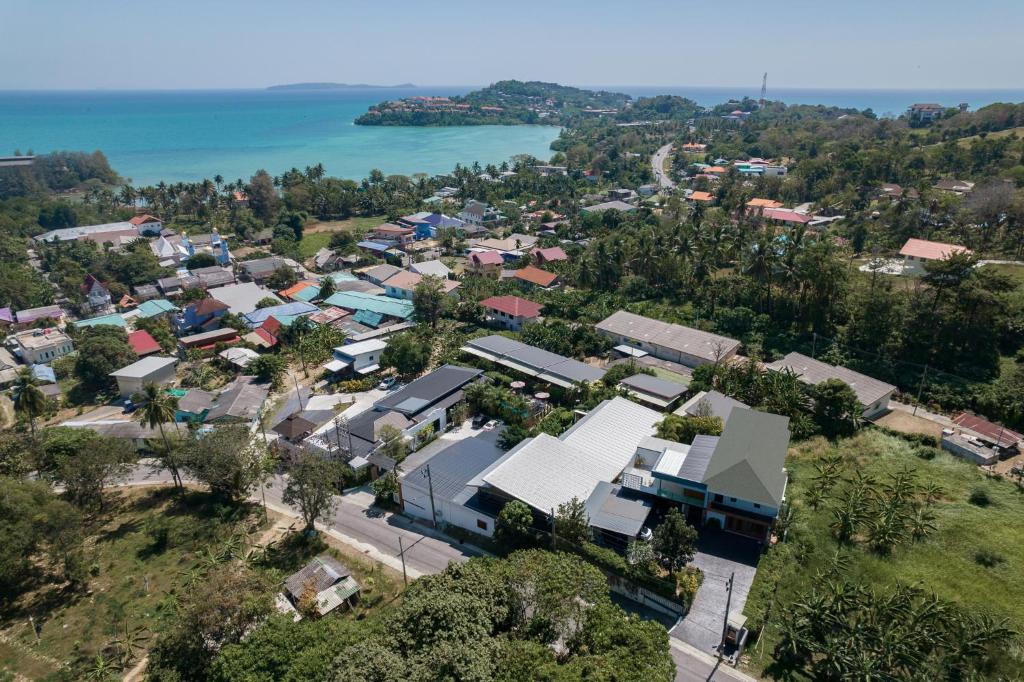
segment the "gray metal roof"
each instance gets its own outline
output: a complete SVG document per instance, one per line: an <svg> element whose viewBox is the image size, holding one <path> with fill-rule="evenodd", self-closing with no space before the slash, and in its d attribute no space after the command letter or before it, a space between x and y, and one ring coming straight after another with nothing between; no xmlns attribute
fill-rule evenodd
<svg viewBox="0 0 1024 682"><path fill-rule="evenodd" d="M699 416L704 409L712 416L718 417L725 422L734 408L750 409L747 405L717 391L700 391L673 413L677 415Z"/></svg>
<svg viewBox="0 0 1024 682"><path fill-rule="evenodd" d="M483 370L452 365L445 365L430 373L413 381L404 387L378 401L375 405L376 410L396 410L411 415L423 410L462 388L467 384L483 374Z"/></svg>
<svg viewBox="0 0 1024 682"><path fill-rule="evenodd" d="M256 377L248 376L240 376L220 394L215 405L207 415L207 421L211 421L225 417L231 417L239 419L252 419L257 416L269 392L268 387L254 383Z"/></svg>
<svg viewBox="0 0 1024 682"><path fill-rule="evenodd" d="M332 556L324 554L316 557L308 564L285 580L285 588L296 600L302 597L308 583L316 593L322 592L346 577L351 575L351 571Z"/></svg>
<svg viewBox="0 0 1024 682"><path fill-rule="evenodd" d="M844 367L831 365L793 351L780 360L766 365L770 369L776 371L789 370L798 375L802 382L815 386L829 379L839 379L852 388L862 406L869 406L896 390L896 387Z"/></svg>
<svg viewBox="0 0 1024 682"><path fill-rule="evenodd" d="M606 371L566 357L498 335L491 335L469 341L462 349L467 352L490 360L528 375L565 387L580 382L592 382L602 379Z"/></svg>
<svg viewBox="0 0 1024 682"><path fill-rule="evenodd" d="M166 368L177 364L177 358L166 357L150 356L137 361L110 373L109 376L117 377L145 379L153 374Z"/></svg>
<svg viewBox="0 0 1024 682"><path fill-rule="evenodd" d="M675 399L687 391L687 387L681 384L645 374L638 374L621 380L620 384L634 390L656 396L670 401Z"/></svg>
<svg viewBox="0 0 1024 682"><path fill-rule="evenodd" d="M492 440L477 436L456 441L433 456L429 461L411 472L403 478L403 485L412 485L427 490L426 468L429 466L434 495L438 499L453 501L462 493L472 480L505 454L495 447Z"/></svg>
<svg viewBox="0 0 1024 682"><path fill-rule="evenodd" d="M619 310L595 326L597 330L611 334L640 341L670 349L708 361L713 362L736 350L741 343L737 340L674 323L670 323Z"/></svg>
<svg viewBox="0 0 1024 682"><path fill-rule="evenodd" d="M651 502L632 497L622 491L621 487L608 482L600 482L585 503L590 525L593 527L621 534L630 537L636 536L644 525L651 510Z"/></svg>
<svg viewBox="0 0 1024 682"><path fill-rule="evenodd" d="M790 436L787 417L749 409L745 410L733 410L725 426L722 436L718 438L710 461L704 474L703 481L711 492L769 506L778 507L782 500L787 480L784 464Z"/></svg>

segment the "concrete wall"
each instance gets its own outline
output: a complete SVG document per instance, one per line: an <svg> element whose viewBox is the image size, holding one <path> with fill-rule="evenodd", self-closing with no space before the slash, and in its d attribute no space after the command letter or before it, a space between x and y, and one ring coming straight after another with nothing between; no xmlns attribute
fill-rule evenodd
<svg viewBox="0 0 1024 682"><path fill-rule="evenodd" d="M441 498L435 495L434 506L439 526L443 524L452 525L488 537L494 536L495 519L485 514L469 509L450 500ZM404 511L411 516L429 521L431 520L431 506L428 486L426 481L413 481L407 477L401 481L402 496L404 504ZM484 524L487 528L481 528L479 524Z"/></svg>

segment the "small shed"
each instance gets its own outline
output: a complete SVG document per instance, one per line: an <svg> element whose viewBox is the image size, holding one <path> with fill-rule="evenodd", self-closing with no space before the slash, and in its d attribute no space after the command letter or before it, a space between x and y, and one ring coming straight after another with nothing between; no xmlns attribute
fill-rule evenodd
<svg viewBox="0 0 1024 682"><path fill-rule="evenodd" d="M301 601L311 595L315 595L315 610L318 615L323 616L343 604L349 604L360 593L360 586L349 569L331 556L323 554L316 557L308 564L300 570L286 579L284 585L285 595L294 606L301 611Z"/></svg>

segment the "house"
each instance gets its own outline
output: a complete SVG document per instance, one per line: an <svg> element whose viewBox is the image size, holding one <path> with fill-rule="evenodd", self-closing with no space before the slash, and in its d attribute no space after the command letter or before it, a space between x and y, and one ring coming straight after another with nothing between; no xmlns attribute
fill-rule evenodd
<svg viewBox="0 0 1024 682"><path fill-rule="evenodd" d="M473 250L485 250L498 252L506 261L515 260L521 258L525 252L534 247L539 240L536 236L519 233L513 233L502 239L490 238L478 240L473 245Z"/></svg>
<svg viewBox="0 0 1024 682"><path fill-rule="evenodd" d="M160 297L160 291L156 285L148 284L144 284L133 287L134 294L133 298L138 302L144 302L144 301Z"/></svg>
<svg viewBox="0 0 1024 682"><path fill-rule="evenodd" d="M474 200L470 200L465 205L463 209L457 216L458 219L473 226L484 227L491 227L498 226L504 221L505 217L493 207L485 203Z"/></svg>
<svg viewBox="0 0 1024 682"><path fill-rule="evenodd" d="M448 279L452 271L443 263L439 260L430 260L418 263L414 263L409 266L409 271L422 276L434 276L443 279Z"/></svg>
<svg viewBox="0 0 1024 682"><path fill-rule="evenodd" d="M407 271L401 271L384 282L386 296L413 301L415 289L425 278L421 275ZM449 295L455 295L460 283L454 280L435 278L440 282L445 293Z"/></svg>
<svg viewBox="0 0 1024 682"><path fill-rule="evenodd" d="M810 386L815 386L829 379L838 379L849 385L856 395L863 411L862 416L869 419L888 411L889 402L896 387L844 367L831 365L793 351L775 362L765 365L772 371L788 371L797 375L801 382Z"/></svg>
<svg viewBox="0 0 1024 682"><path fill-rule="evenodd" d="M160 439L164 436L185 438L190 434L186 425L177 423L164 424L160 427L151 427L137 420L125 421L104 421L94 422L66 421L61 425L72 428L84 428L106 438L114 438L130 442L138 450L148 449L153 441Z"/></svg>
<svg viewBox="0 0 1024 682"><path fill-rule="evenodd" d="M301 266L293 261L279 256L272 256L242 262L237 265L244 276L253 282L261 283L272 277L278 269L290 269L297 275L301 276L303 272Z"/></svg>
<svg viewBox="0 0 1024 682"><path fill-rule="evenodd" d="M655 357L691 367L728 360L736 355L741 342L734 339L677 324L665 322L623 311L618 311L596 325L596 329L614 342L625 347L626 355L632 349L637 349Z"/></svg>
<svg viewBox="0 0 1024 682"><path fill-rule="evenodd" d="M685 199L696 202L707 203L713 202L715 198L713 194L705 191L691 191Z"/></svg>
<svg viewBox="0 0 1024 682"><path fill-rule="evenodd" d="M343 373L365 375L370 374L380 369L380 358L388 343L381 339L371 339L364 341L348 344L334 348L332 360L323 365L324 369L329 373L337 375Z"/></svg>
<svg viewBox="0 0 1024 682"><path fill-rule="evenodd" d="M228 312L237 315L244 315L255 311L259 302L266 298L280 301L274 292L253 282L245 282L221 287L210 290L210 297L228 306Z"/></svg>
<svg viewBox="0 0 1024 682"><path fill-rule="evenodd" d="M424 464L400 478L402 507L406 514L426 521L455 526L471 532L489 537L493 535L500 507L489 505L480 493L479 475L496 462L504 453L483 433L455 441L435 454L429 461L429 477L426 468L428 464Z"/></svg>
<svg viewBox="0 0 1024 682"><path fill-rule="evenodd" d="M316 298L320 289L318 281L305 280L297 283L285 289L278 292L278 294L282 299L309 302Z"/></svg>
<svg viewBox="0 0 1024 682"><path fill-rule="evenodd" d="M970 181L965 181L953 179L942 179L932 186L937 190L962 195L969 193L973 190L975 183Z"/></svg>
<svg viewBox="0 0 1024 682"><path fill-rule="evenodd" d="M160 291L165 296L175 296L181 293L185 290L200 287L202 284L199 278L183 272L172 276L157 279L156 284Z"/></svg>
<svg viewBox="0 0 1024 682"><path fill-rule="evenodd" d="M360 587L350 570L327 553L318 556L299 571L286 579L284 585L284 594L294 608L298 610L312 609L320 616L324 616L343 604L350 605L353 600L358 598ZM297 614L296 620L301 619L301 614Z"/></svg>
<svg viewBox="0 0 1024 682"><path fill-rule="evenodd" d="M762 198L754 198L746 203L746 206L750 212L755 212L761 209L777 209L783 207L783 203L774 200Z"/></svg>
<svg viewBox="0 0 1024 682"><path fill-rule="evenodd" d="M1009 453L1019 450L1024 444L1024 435L999 424L988 421L976 415L967 412L963 412L953 418L953 422L958 428L976 436L991 446L998 447Z"/></svg>
<svg viewBox="0 0 1024 682"><path fill-rule="evenodd" d="M945 109L942 105L935 103L915 103L910 106L907 111L907 117L913 121L924 123L930 123L939 118L943 115Z"/></svg>
<svg viewBox="0 0 1024 682"><path fill-rule="evenodd" d="M66 314L64 310L58 305L50 305L46 306L21 310L15 313L15 317L16 321L19 326L33 324L39 321L48 319L53 321L56 325L62 325Z"/></svg>
<svg viewBox="0 0 1024 682"><path fill-rule="evenodd" d="M957 456L983 466L991 466L1003 459L1017 455L1024 444L1024 436L999 424L995 424L973 414L965 412L956 416L953 420L954 428L943 429L941 443L943 449Z"/></svg>
<svg viewBox="0 0 1024 682"><path fill-rule="evenodd" d="M241 347L227 348L219 353L218 356L238 369L245 369L251 362L259 357L258 353L248 348Z"/></svg>
<svg viewBox="0 0 1024 682"><path fill-rule="evenodd" d="M559 276L531 265L528 266L514 271L514 278L518 280L528 288L537 287L544 289L549 289L556 285Z"/></svg>
<svg viewBox="0 0 1024 682"><path fill-rule="evenodd" d="M899 200L905 197L911 199L915 199L919 198L919 192L913 187L905 189L900 185L892 183L885 183L880 186L878 194L880 198L888 198L892 200Z"/></svg>
<svg viewBox="0 0 1024 682"><path fill-rule="evenodd" d="M488 322L494 326L512 331L520 331L525 323L538 321L543 305L515 296L507 295L505 296L492 296L480 302L480 306L485 309Z"/></svg>
<svg viewBox="0 0 1024 682"><path fill-rule="evenodd" d="M619 200L620 201L628 201L636 197L636 192L630 189L622 188L615 189L612 189L607 192L607 197L609 201Z"/></svg>
<svg viewBox="0 0 1024 682"><path fill-rule="evenodd" d="M641 373L621 380L619 384L630 396L641 402L663 410L670 409L688 390L685 385L646 374Z"/></svg>
<svg viewBox="0 0 1024 682"><path fill-rule="evenodd" d="M568 174L568 169L566 166L546 165L534 165L529 167L543 177L556 176L560 175L564 176Z"/></svg>
<svg viewBox="0 0 1024 682"><path fill-rule="evenodd" d="M131 311L124 315L144 319L166 317L171 318L178 312L179 308L169 301L165 299L150 299L141 303Z"/></svg>
<svg viewBox="0 0 1024 682"><path fill-rule="evenodd" d="M561 247L557 247L539 248L535 248L531 253L537 261L538 265L542 265L555 262L563 262L568 260L568 256Z"/></svg>
<svg viewBox="0 0 1024 682"><path fill-rule="evenodd" d="M972 254L971 250L961 246L919 239L909 238L898 254L904 257L903 268L903 274L918 275L925 273L924 263L945 260L954 254Z"/></svg>
<svg viewBox="0 0 1024 682"><path fill-rule="evenodd" d="M187 304L175 320L175 326L179 334L190 333L198 330L210 331L220 327L222 317L229 312L230 308L227 304L215 298L206 298Z"/></svg>
<svg viewBox="0 0 1024 682"><path fill-rule="evenodd" d="M370 238L384 242L391 242L401 246L405 246L413 241L415 230L410 227L405 227L389 223L385 223L373 229Z"/></svg>
<svg viewBox="0 0 1024 682"><path fill-rule="evenodd" d="M89 308L94 311L104 311L112 308L111 294L104 284L93 275L88 273L85 278L84 282L81 287L82 292L86 297L86 303Z"/></svg>
<svg viewBox="0 0 1024 682"><path fill-rule="evenodd" d="M658 185L652 184L646 184L638 187L637 192L641 196L646 197L650 197L655 195L658 193L659 189Z"/></svg>
<svg viewBox="0 0 1024 682"><path fill-rule="evenodd" d="M69 336L57 328L37 328L19 332L8 338L7 343L11 348L14 354L26 364L39 364L46 363L70 353L74 350L73 342Z"/></svg>
<svg viewBox="0 0 1024 682"><path fill-rule="evenodd" d="M271 430L289 443L295 445L299 444L317 428L316 424L304 418L298 413L293 413L277 424L273 426Z"/></svg>
<svg viewBox="0 0 1024 682"><path fill-rule="evenodd" d="M341 256L334 251L326 247L318 250L313 259L314 266L322 272L329 272L337 270L343 267L344 263Z"/></svg>
<svg viewBox="0 0 1024 682"><path fill-rule="evenodd" d="M137 330L128 334L128 342L132 349L140 358L150 355L157 354L163 350L160 345L147 330Z"/></svg>
<svg viewBox="0 0 1024 682"><path fill-rule="evenodd" d="M0 308L0 329L6 329L11 327L15 321L14 314L10 307Z"/></svg>
<svg viewBox="0 0 1024 682"><path fill-rule="evenodd" d="M338 292L327 298L323 303L328 306L334 306L353 312L353 318L358 318L361 313L373 313L380 316L380 322L369 326L378 326L383 320L390 319L405 321L412 317L414 309L413 304L408 301L391 297L374 295L353 291L349 292Z"/></svg>
<svg viewBox="0 0 1024 682"><path fill-rule="evenodd" d="M699 391L676 410L674 414L680 416L708 416L717 417L725 423L733 409L749 409L749 406L717 391L710 391Z"/></svg>
<svg viewBox="0 0 1024 682"><path fill-rule="evenodd" d="M219 394L215 404L207 416L206 423L253 423L259 416L269 392L268 386L255 383L256 378L251 376L239 376Z"/></svg>
<svg viewBox="0 0 1024 682"><path fill-rule="evenodd" d="M190 271L192 276L198 278L200 285L205 289L209 289L235 283L236 279L234 273L230 269L220 266L209 266L207 267L197 268Z"/></svg>
<svg viewBox="0 0 1024 682"><path fill-rule="evenodd" d="M653 508L653 504L651 500L622 486L601 480L585 502L586 513L594 542L622 553L628 548L630 542L640 535Z"/></svg>
<svg viewBox="0 0 1024 682"><path fill-rule="evenodd" d="M791 226L801 225L805 225L809 223L813 220L812 216L795 211L797 210L782 208L764 208L758 209L761 216L767 220Z"/></svg>
<svg viewBox="0 0 1024 682"><path fill-rule="evenodd" d="M163 224L160 219L148 214L141 214L133 217L128 222L136 228L140 234L148 236L159 236L163 228Z"/></svg>
<svg viewBox="0 0 1024 682"><path fill-rule="evenodd" d="M76 321L73 326L78 329L100 326L115 326L124 328L128 325L123 315L115 313L90 318Z"/></svg>
<svg viewBox="0 0 1024 682"><path fill-rule="evenodd" d="M464 352L503 366L530 377L563 388L572 388L578 384L592 383L601 380L606 373L603 369L498 335L491 335L470 340L460 349Z"/></svg>
<svg viewBox="0 0 1024 682"><path fill-rule="evenodd" d="M179 423L189 421L200 423L204 422L215 401L215 394L197 388L187 389L184 396L178 398L175 421Z"/></svg>
<svg viewBox="0 0 1024 682"><path fill-rule="evenodd" d="M320 311L316 305L302 301L295 301L257 309L242 315L250 328L256 328L260 326L270 317L277 319L283 326L289 326L296 318L310 315Z"/></svg>
<svg viewBox="0 0 1024 682"><path fill-rule="evenodd" d="M240 339L237 331L230 327L225 327L195 334L180 337L178 340L178 352L183 358L188 350L211 350L218 344L232 344L237 343Z"/></svg>
<svg viewBox="0 0 1024 682"><path fill-rule="evenodd" d="M149 356L141 359L134 363L113 372L109 375L116 379L121 397L128 397L140 393L144 390L144 386L151 383L160 386L167 386L175 381L177 358Z"/></svg>
<svg viewBox="0 0 1024 682"><path fill-rule="evenodd" d="M468 254L468 260L466 266L466 272L470 274L487 277L497 278L500 276L504 260L500 254L494 251L473 251Z"/></svg>
<svg viewBox="0 0 1024 682"><path fill-rule="evenodd" d="M685 143L680 146L681 151L685 153L696 153L700 154L705 153L707 146L706 144L691 142Z"/></svg>
<svg viewBox="0 0 1024 682"><path fill-rule="evenodd" d="M402 269L390 264L380 264L356 271L356 274L368 281L378 286L383 287L385 281L402 271Z"/></svg>
<svg viewBox="0 0 1024 682"><path fill-rule="evenodd" d="M616 210L624 213L628 213L636 211L637 207L619 200L614 200L601 203L590 206L582 207L581 210L583 213L590 214L601 213L608 210Z"/></svg>
<svg viewBox="0 0 1024 682"><path fill-rule="evenodd" d="M140 237L139 229L127 221L118 222L56 229L45 232L34 237L35 242L75 241L83 239L97 241L101 244L108 242L119 244L122 236L131 242Z"/></svg>
<svg viewBox="0 0 1024 682"><path fill-rule="evenodd" d="M438 229L462 229L466 224L457 218L453 218L438 212L428 212L424 211L400 218L395 222L401 226L413 228L415 232L414 238L418 240L436 238Z"/></svg>

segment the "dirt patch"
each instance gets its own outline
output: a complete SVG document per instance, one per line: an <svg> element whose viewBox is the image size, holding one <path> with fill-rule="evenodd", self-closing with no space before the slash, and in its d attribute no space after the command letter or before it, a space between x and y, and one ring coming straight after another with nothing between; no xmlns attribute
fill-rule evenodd
<svg viewBox="0 0 1024 682"><path fill-rule="evenodd" d="M882 417L875 420L875 424L903 433L919 434L932 436L937 439L941 439L943 425L933 421L899 410L893 410Z"/></svg>

